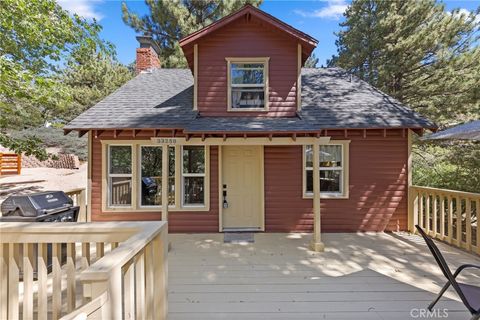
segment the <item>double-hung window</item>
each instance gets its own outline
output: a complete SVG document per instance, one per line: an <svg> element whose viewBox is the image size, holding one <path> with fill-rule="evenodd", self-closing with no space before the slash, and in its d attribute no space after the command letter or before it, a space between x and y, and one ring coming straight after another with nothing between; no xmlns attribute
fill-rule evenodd
<svg viewBox="0 0 480 320"><path fill-rule="evenodd" d="M346 179L345 160L346 154L345 149L348 148L348 144L331 144L327 145L321 145L319 149L319 164L313 164L313 148L311 145L305 146L304 151L305 170L304 175L304 193L307 197L313 195L313 165L319 165L320 182L320 189L322 197L342 197L346 196L347 187L346 186L348 179Z"/></svg>
<svg viewBox="0 0 480 320"><path fill-rule="evenodd" d="M183 206L201 206L205 205L205 146L184 146L182 149L182 174Z"/></svg>
<svg viewBox="0 0 480 320"><path fill-rule="evenodd" d="M121 206L130 207L132 204L132 147L127 145L109 145L109 152L108 175L108 181L109 188L108 192L109 198L109 205L113 207L123 207Z"/></svg>
<svg viewBox="0 0 480 320"><path fill-rule="evenodd" d="M229 80L228 97L228 109L231 111L262 111L267 109L268 95L268 58L248 59L244 61L240 60L232 60L227 57L228 65Z"/></svg>

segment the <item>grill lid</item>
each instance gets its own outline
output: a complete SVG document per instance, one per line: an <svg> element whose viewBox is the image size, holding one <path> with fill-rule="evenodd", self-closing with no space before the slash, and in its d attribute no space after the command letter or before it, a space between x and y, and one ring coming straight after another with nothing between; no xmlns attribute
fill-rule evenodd
<svg viewBox="0 0 480 320"><path fill-rule="evenodd" d="M47 192L42 192L23 195L14 195L9 197L2 203L1 207L2 215L6 216L11 215L18 215L28 217L34 217L45 214L49 212L58 210L63 208L67 208L73 205L73 201L62 191L45 191Z"/></svg>

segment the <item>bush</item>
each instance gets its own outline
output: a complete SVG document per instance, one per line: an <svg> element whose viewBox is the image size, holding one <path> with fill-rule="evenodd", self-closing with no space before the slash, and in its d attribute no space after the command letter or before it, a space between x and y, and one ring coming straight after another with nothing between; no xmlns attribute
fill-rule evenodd
<svg viewBox="0 0 480 320"><path fill-rule="evenodd" d="M59 148L61 153L69 153L77 155L81 161L86 161L88 157L87 144L87 137L86 135L80 138L76 134L72 133L64 136L63 130L60 128L49 127L51 128L42 127L34 128L11 132L11 136L15 138L28 138L33 136L41 140L43 147L48 148L54 147L55 148Z"/></svg>
<svg viewBox="0 0 480 320"><path fill-rule="evenodd" d="M480 192L480 143L476 142L457 141L435 142L424 142L418 141L413 147L413 184L416 185L463 191L476 193Z"/></svg>

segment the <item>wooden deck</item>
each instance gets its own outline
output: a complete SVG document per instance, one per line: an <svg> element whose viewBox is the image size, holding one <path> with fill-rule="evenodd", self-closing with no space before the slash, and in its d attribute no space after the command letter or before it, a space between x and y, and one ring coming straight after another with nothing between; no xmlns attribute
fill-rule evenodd
<svg viewBox="0 0 480 320"><path fill-rule="evenodd" d="M255 244L224 244L222 234L169 234L172 247L169 257L169 319L363 319L406 319L419 318L419 309L426 309L444 283L444 279L421 238L404 233L388 234L323 234L326 249L325 253L315 253L308 250L310 234L255 234ZM469 319L469 314L451 288L437 306L437 311L448 313L448 319ZM452 269L463 263L480 263L479 258L449 246L439 245ZM465 273L465 277L458 277L461 281L480 284L480 273ZM429 319L446 319L444 313Z"/></svg>

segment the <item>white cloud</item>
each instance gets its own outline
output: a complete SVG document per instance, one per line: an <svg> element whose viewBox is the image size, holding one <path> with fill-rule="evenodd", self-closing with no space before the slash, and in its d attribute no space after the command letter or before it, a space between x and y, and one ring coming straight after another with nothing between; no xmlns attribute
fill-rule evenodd
<svg viewBox="0 0 480 320"><path fill-rule="evenodd" d="M73 14L76 14L87 19L95 19L99 22L104 16L100 12L96 10L95 5L101 1L95 0L58 0L58 2L62 7L64 9L68 11Z"/></svg>
<svg viewBox="0 0 480 320"><path fill-rule="evenodd" d="M302 10L295 10L294 12L299 15L303 17L314 17L330 19L339 20L342 16L348 6L347 2L344 0L330 0L332 1L327 1L327 5L320 9L315 10L312 12L306 12Z"/></svg>

